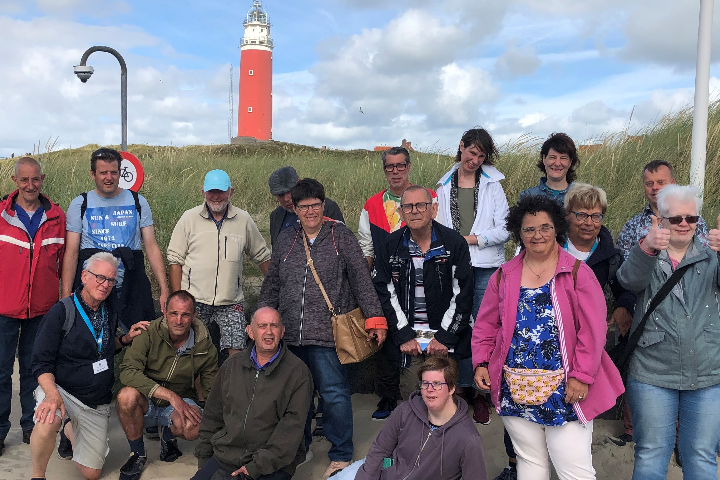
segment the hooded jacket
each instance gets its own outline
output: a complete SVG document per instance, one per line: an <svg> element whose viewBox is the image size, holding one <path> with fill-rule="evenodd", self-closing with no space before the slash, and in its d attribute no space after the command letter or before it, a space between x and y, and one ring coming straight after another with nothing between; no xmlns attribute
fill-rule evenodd
<svg viewBox="0 0 720 480"><path fill-rule="evenodd" d="M39 199L45 211L35 236L31 239L23 223L19 220L13 207L20 192L16 190L0 203L0 280L0 315L18 319L32 318L46 314L59 299L59 283L64 251L65 223L65 213L41 193Z"/></svg>
<svg viewBox="0 0 720 480"><path fill-rule="evenodd" d="M133 339L132 343L126 350L120 370L120 382L126 386L134 388L144 395L150 398L160 386L167 388L183 398L198 400L195 379L199 377L204 399L208 396L217 374L217 352L202 321L196 318L191 322L195 337L195 345L180 355L177 355L177 351L171 342L166 320L161 318L152 321L148 329ZM157 399L155 403L161 406L167 405L166 401Z"/></svg>
<svg viewBox="0 0 720 480"><path fill-rule="evenodd" d="M257 308L269 306L279 311L286 329L284 341L291 345L314 345L335 348L330 311L309 267L303 241L304 232L299 222L295 227L290 227L282 230L273 249L271 261L261 289ZM327 217L309 249L314 266L332 304L337 313L348 313L359 306L366 318L365 326L367 330L374 328L386 329L387 325L365 260L355 235L343 224Z"/></svg>
<svg viewBox="0 0 720 480"><path fill-rule="evenodd" d="M574 281L572 272L576 259L558 246L558 261L555 274L551 283L551 294L557 327L565 379L574 378L589 385L587 398L572 405L579 420L583 425L615 405L617 397L625 391L618 371L605 351L607 328L607 308L602 290L594 273L587 264L581 262ZM515 329L520 291L523 260L527 251L523 250L520 254L501 266L500 270L491 276L474 327L472 337L472 357L474 370L481 363L487 362L491 384L491 398L499 415L500 409L502 369L508 354ZM502 275L499 283L497 276L501 269Z"/></svg>
<svg viewBox="0 0 720 480"><path fill-rule="evenodd" d="M471 313L474 284L467 243L460 234L433 221L432 226L433 240L423 265L423 285L426 292L427 319L430 328L437 331L435 338L462 358L470 357ZM407 244L411 230L406 226L390 235L380 247L376 257L374 283L387 320L393 344L398 346L414 338L415 269ZM398 348L391 351L399 362L400 355Z"/></svg>
<svg viewBox="0 0 720 480"><path fill-rule="evenodd" d="M243 352L232 356L221 367L214 385L207 400L201 422L195 452L200 468L213 454L224 469L231 472L245 466L253 480L282 470L292 476L297 466L304 461L306 452L303 440L303 432L314 389L309 368L281 343L279 357L262 370L256 370L250 356L255 344L251 342Z"/></svg>
<svg viewBox="0 0 720 480"><path fill-rule="evenodd" d="M505 260L504 243L510 238L505 226L505 220L509 210L508 203L500 181L506 177L492 165L481 165L482 170L478 192L476 218L469 234L476 235L479 244L469 246L472 267L490 268L500 266ZM457 162L439 181L436 188L439 206L438 213L436 220L446 227L452 228L452 221L450 207L450 197L452 176L459 167Z"/></svg>
<svg viewBox="0 0 720 480"><path fill-rule="evenodd" d="M431 431L428 415L428 411L420 392L416 391L411 394L409 400L399 405L393 412L371 446L364 462L354 480L453 480L460 479L487 480L482 441L474 424L469 416L467 403L462 399L456 397L457 409L450 421ZM382 470L383 458L391 458L394 462L392 466Z"/></svg>
<svg viewBox="0 0 720 480"><path fill-rule="evenodd" d="M680 390L692 390L720 384L720 266L717 253L704 246L697 234L678 267L691 264L680 281L649 317L630 362L628 375L637 381L664 388ZM673 272L670 260L665 250L654 256L646 254L637 243L618 272L618 279L627 288L638 293L638 307L635 312L631 331L635 331L651 300Z"/></svg>

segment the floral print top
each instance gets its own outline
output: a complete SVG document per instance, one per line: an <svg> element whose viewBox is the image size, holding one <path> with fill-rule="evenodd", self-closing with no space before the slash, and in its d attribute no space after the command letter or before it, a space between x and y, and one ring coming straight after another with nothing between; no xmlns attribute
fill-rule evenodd
<svg viewBox="0 0 720 480"><path fill-rule="evenodd" d="M505 365L512 368L555 370L563 368L559 344L559 337L550 292L550 282L538 288L529 288L521 287L515 329ZM509 387L503 376L501 394L501 410L500 415L520 417L532 422L547 426L561 426L568 422L578 420L572 405L565 403L565 381L561 382L557 389L543 405L526 405L516 404L512 399Z"/></svg>

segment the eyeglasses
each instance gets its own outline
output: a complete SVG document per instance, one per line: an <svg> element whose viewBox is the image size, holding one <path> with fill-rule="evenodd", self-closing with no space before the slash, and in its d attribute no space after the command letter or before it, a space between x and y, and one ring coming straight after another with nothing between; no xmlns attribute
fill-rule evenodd
<svg viewBox="0 0 720 480"><path fill-rule="evenodd" d="M393 172L396 168L398 172L402 172L406 170L408 165L408 163L401 163L397 164L388 164L384 165L384 171L388 173L392 173Z"/></svg>
<svg viewBox="0 0 720 480"><path fill-rule="evenodd" d="M696 215L690 215L686 216L678 215L677 216L667 217L661 217L664 219L668 220L669 223L673 225L677 225L681 224L684 219L689 224L694 224L698 223L700 216Z"/></svg>
<svg viewBox="0 0 720 480"><path fill-rule="evenodd" d="M542 237L546 237L554 230L554 226L549 224L545 224L536 229L535 227L531 227L521 228L521 235L527 238L531 238L535 236L536 232L539 232Z"/></svg>
<svg viewBox="0 0 720 480"><path fill-rule="evenodd" d="M309 212L307 211L312 208L313 211L319 211L322 207L322 202L312 204L308 205L296 205L296 208L300 211L304 213L305 213Z"/></svg>
<svg viewBox="0 0 720 480"><path fill-rule="evenodd" d="M114 278L110 278L103 275L99 275L92 272L88 270L85 270L89 273L95 277L97 283L101 285L106 282L108 282L109 287L113 287L117 282L118 281Z"/></svg>
<svg viewBox="0 0 720 480"><path fill-rule="evenodd" d="M420 381L419 383L418 381L418 386L423 390L428 390L430 386L432 386L432 390L436 391L442 389L443 385L447 385L447 383L443 382L435 381L431 382L425 381Z"/></svg>
<svg viewBox="0 0 720 480"><path fill-rule="evenodd" d="M431 202L419 202L412 204L401 204L400 208L401 208L402 212L406 214L410 214L415 208L420 214L426 211Z"/></svg>
<svg viewBox="0 0 720 480"><path fill-rule="evenodd" d="M570 213L574 214L577 220L584 223L588 218L591 218L593 222L597 224L601 223L605 215L601 213L587 214L589 213L571 211Z"/></svg>

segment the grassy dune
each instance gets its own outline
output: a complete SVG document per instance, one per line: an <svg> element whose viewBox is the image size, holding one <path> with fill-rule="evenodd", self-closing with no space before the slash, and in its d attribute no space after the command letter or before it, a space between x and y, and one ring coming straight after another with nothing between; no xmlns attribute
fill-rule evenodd
<svg viewBox="0 0 720 480"><path fill-rule="evenodd" d="M202 179L207 171L214 168L224 169L229 173L235 187L234 204L250 212L265 237L269 239L269 214L277 204L268 192L267 179L270 173L281 166L293 165L301 176L315 177L325 185L328 196L339 204L350 228L356 231L360 211L366 199L386 185L379 154L363 150L338 151L275 142L264 145L240 146L232 145L173 147L130 145L129 150L143 162L146 172L145 183L141 191L151 204L160 249L165 250L174 226L182 213L201 202ZM653 159L665 159L676 165L678 183L688 183L690 161L692 110L684 110L660 120L632 137L622 133L606 135L600 148L582 155L577 180L601 186L607 191L609 203L606 224L615 236L624 223L645 205L640 178L643 165ZM78 149L52 151L38 156L47 175L43 191L65 209L76 195L94 187L89 172L89 156L98 145L89 145ZM523 189L537 184L539 172L536 166L542 138L526 136L502 147L497 166L507 177L503 185L510 203L515 202ZM702 212L711 228L715 226L720 207L720 108L714 103L710 113L704 206ZM418 152L413 155L411 181L431 188L453 163L455 156L430 152ZM15 188L10 179L13 159L0 160L0 193L5 194ZM247 270L247 276L258 276L260 271L252 267Z"/></svg>

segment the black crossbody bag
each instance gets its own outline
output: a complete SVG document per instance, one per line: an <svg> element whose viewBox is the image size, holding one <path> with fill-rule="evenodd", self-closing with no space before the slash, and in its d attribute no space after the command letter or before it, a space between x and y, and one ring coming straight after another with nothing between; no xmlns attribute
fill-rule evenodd
<svg viewBox="0 0 720 480"><path fill-rule="evenodd" d="M630 335L620 336L618 344L608 352L611 359L618 369L624 381L627 377L630 361L641 336L642 336L647 321L656 308L667 296L672 290L675 285L680 281L686 270L691 267L691 263L675 270L652 299L645 313L638 326Z"/></svg>

